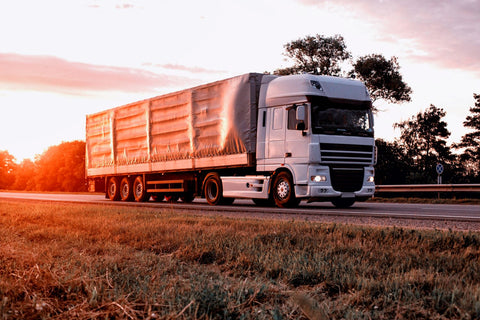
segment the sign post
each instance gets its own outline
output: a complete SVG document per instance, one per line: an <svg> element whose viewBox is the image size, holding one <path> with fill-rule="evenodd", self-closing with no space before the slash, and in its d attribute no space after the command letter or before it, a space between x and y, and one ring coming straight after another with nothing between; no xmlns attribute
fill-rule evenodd
<svg viewBox="0 0 480 320"><path fill-rule="evenodd" d="M437 163L436 167L437 177L437 184L442 184L442 173L444 172L444 168L442 164L441 163ZM437 196L439 200L440 198L440 192L438 192Z"/></svg>
<svg viewBox="0 0 480 320"><path fill-rule="evenodd" d="M437 184L442 184L442 173L444 172L444 168L442 164L441 163L437 163L436 167L436 171L438 176L437 177Z"/></svg>

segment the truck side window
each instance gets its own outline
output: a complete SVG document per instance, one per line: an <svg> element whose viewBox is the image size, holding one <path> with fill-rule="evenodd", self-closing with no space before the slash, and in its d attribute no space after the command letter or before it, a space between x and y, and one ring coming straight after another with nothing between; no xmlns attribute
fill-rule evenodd
<svg viewBox="0 0 480 320"><path fill-rule="evenodd" d="M274 130L278 130L283 128L283 108L275 108L273 111L273 128Z"/></svg>
<svg viewBox="0 0 480 320"><path fill-rule="evenodd" d="M287 128L290 130L297 130L297 123L301 122L297 120L296 117L296 108L292 107L293 108L287 108L288 112L288 123ZM305 129L307 129L307 123L305 123Z"/></svg>

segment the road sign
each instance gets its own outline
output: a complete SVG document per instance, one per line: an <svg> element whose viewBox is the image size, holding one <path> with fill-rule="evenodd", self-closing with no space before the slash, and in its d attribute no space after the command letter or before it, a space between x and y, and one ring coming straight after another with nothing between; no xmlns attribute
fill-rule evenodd
<svg viewBox="0 0 480 320"><path fill-rule="evenodd" d="M436 166L436 171L438 175L440 175L444 172L444 168L442 164L440 163L439 162Z"/></svg>

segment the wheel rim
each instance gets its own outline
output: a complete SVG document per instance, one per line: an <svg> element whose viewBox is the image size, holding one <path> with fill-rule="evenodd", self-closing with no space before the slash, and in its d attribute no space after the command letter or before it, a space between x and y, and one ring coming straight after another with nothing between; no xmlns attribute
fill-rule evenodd
<svg viewBox="0 0 480 320"><path fill-rule="evenodd" d="M214 181L210 181L207 186L207 195L209 199L216 199L218 195L218 188L215 182Z"/></svg>
<svg viewBox="0 0 480 320"><path fill-rule="evenodd" d="M121 191L122 191L122 198L127 198L129 194L129 188L128 184L124 183L126 184L123 184Z"/></svg>
<svg viewBox="0 0 480 320"><path fill-rule="evenodd" d="M137 183L135 186L134 191L135 189L135 195L137 198L141 198L143 194L143 187L142 183Z"/></svg>
<svg viewBox="0 0 480 320"><path fill-rule="evenodd" d="M286 180L282 179L277 185L277 195L279 199L285 199L288 197L290 190L290 186L288 182Z"/></svg>
<svg viewBox="0 0 480 320"><path fill-rule="evenodd" d="M115 195L116 191L116 184L112 182L110 183L109 192L111 197Z"/></svg>

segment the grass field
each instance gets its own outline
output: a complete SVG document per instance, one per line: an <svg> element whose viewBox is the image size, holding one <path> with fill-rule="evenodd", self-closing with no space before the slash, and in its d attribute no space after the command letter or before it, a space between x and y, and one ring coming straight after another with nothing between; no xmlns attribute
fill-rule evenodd
<svg viewBox="0 0 480 320"><path fill-rule="evenodd" d="M0 312L2 319L111 319L115 318L136 319L480 319L480 233L367 227L294 221L283 222L277 221L196 216L176 213L171 210L146 208L129 208L94 205L31 203L0 201Z"/></svg>

